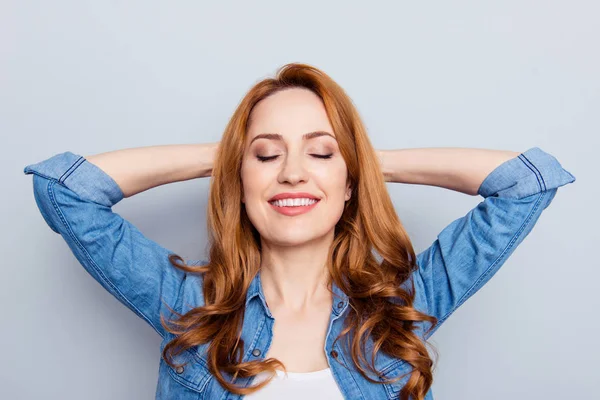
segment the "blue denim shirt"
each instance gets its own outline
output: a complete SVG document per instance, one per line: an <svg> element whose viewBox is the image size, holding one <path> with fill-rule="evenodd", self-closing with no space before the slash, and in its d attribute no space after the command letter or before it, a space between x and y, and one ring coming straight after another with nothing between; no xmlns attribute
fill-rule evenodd
<svg viewBox="0 0 600 400"><path fill-rule="evenodd" d="M157 331L162 338L161 349L174 337L160 324L160 314L172 316L165 303L181 313L204 304L201 276L185 273L171 266L167 256L172 252L149 239L131 223L110 208L124 198L122 191L112 178L82 156L65 151L39 163L25 166L24 174L33 174L34 198L44 219L51 229L62 236L82 266L109 292ZM426 321L418 324L417 334L426 339L461 305L481 288L498 270L532 229L543 211L555 197L558 187L575 181L575 177L563 168L556 158L535 146L500 165L485 178L477 192L484 199L465 215L453 221L440 232L433 244L417 256L418 269L411 277L416 289L415 308L438 318L438 322L429 335L424 335ZM349 354L333 341L339 334L348 311L348 297L334 283L333 290L335 295L324 349L334 378L346 399L395 399L410 376L392 384L372 384L356 371ZM160 359L156 399L242 399L223 389L208 371L204 345L189 350L174 358L176 363L188 362L184 367L173 369ZM258 272L247 293L246 310L242 330L242 337L246 346L243 361L262 359L269 349L272 339L274 319L267 306ZM395 377L410 371L410 363L379 353L374 364L385 378ZM237 384L251 385L253 378L238 379ZM192 265L204 264L204 260L192 260L181 256ZM373 342L368 342L367 354L371 353ZM432 400L431 389L425 399ZM336 351L339 361L332 356Z"/></svg>

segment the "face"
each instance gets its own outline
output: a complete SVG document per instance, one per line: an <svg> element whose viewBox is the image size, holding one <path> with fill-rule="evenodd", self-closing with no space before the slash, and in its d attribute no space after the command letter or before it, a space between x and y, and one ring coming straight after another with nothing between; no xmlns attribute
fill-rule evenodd
<svg viewBox="0 0 600 400"><path fill-rule="evenodd" d="M350 200L351 190L347 181L347 170L345 162L339 150L336 138L322 102L319 97L308 89L294 88L278 92L259 102L253 109L245 143L245 148L241 171L243 191L242 199L250 220L261 236L261 242L279 246L295 246L321 240L333 240L334 229L342 214L346 200Z"/></svg>

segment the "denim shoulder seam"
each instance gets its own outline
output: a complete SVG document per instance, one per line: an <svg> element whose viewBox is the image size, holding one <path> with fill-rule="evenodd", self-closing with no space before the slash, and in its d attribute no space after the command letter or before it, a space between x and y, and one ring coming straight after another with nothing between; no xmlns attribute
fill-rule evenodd
<svg viewBox="0 0 600 400"><path fill-rule="evenodd" d="M151 325L162 338L164 338L163 334L144 313L140 310L124 296L116 286L108 279L106 277L101 269L97 265L87 250L79 241L73 233L68 221L64 217L62 211L58 205L52 188L55 183L59 183L56 179L49 181L47 189L50 200L57 214L66 228L68 233L74 242L82 251L88 259L95 270L102 279L106 283L118 294L120 298L130 305L134 311Z"/></svg>
<svg viewBox="0 0 600 400"><path fill-rule="evenodd" d="M478 286L482 279L484 279L491 270L513 246L516 241L523 231L539 207L544 197L548 193L544 191L536 194L538 198L533 208L517 232L509 242L509 243L496 259L480 276L465 293L457 303L444 317L440 319L436 325L438 327L459 307L469 298L474 287ZM435 329L431 333L431 335L436 328Z"/></svg>

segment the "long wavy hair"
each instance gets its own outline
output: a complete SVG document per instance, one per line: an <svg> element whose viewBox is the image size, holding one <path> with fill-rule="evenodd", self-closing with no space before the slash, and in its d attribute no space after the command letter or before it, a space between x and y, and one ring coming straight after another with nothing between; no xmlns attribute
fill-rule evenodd
<svg viewBox="0 0 600 400"><path fill-rule="evenodd" d="M242 201L241 165L247 129L253 108L258 102L279 91L296 87L309 89L321 98L336 136L341 154L345 161L353 193L336 225L334 239L328 253L329 290L333 280L349 298L349 311L344 321L344 328L335 341L345 337L350 346L352 361L366 380L375 383L387 383L399 380L373 380L366 374L367 370L381 377L374 364L375 356L378 351L406 361L412 366L409 379L400 392L400 400L423 400L432 383L434 364L418 335L413 331L419 321L430 321L432 330L438 319L414 309L414 282L407 290L400 287L417 268L415 253L410 240L397 215L387 190L377 155L369 140L364 126L351 100L339 85L323 72L307 64L291 63L279 68L275 77L262 80L253 86L241 101L227 125L218 149L211 177L207 219L210 251L208 265L190 267L176 254L169 258L174 266L189 273L202 274L205 305L194 308L168 322L161 318L164 328L177 336L164 347L162 356L169 365L176 368L170 357L198 345L207 344L207 363L211 373L226 390L236 394L247 395L266 386L270 379L250 387L239 387L225 378L223 371L235 377L250 377L267 370L275 376L275 368L285 369L284 364L275 358L242 362L244 347L241 332L247 291L261 264L260 236L249 219ZM363 349L369 336L374 344L370 362L366 361Z"/></svg>

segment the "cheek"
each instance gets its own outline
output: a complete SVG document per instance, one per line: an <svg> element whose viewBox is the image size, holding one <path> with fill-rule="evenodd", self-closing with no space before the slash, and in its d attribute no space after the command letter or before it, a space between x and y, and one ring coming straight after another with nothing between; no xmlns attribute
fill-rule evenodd
<svg viewBox="0 0 600 400"><path fill-rule="evenodd" d="M339 165L335 164L325 168L320 168L314 171L314 175L322 189L327 193L328 197L332 197L340 195L343 196L346 190L347 172L345 164Z"/></svg>
<svg viewBox="0 0 600 400"><path fill-rule="evenodd" d="M244 166L243 164L240 175L242 186L243 198L245 202L249 200L257 190L257 189L261 182L260 173L258 169L251 166Z"/></svg>
<svg viewBox="0 0 600 400"><path fill-rule="evenodd" d="M247 167L244 167L241 172L242 192L242 202L245 204L247 213L250 214L254 208L259 207L265 200L265 196L267 195L269 186L273 179L268 171L263 168L255 166L251 166Z"/></svg>

